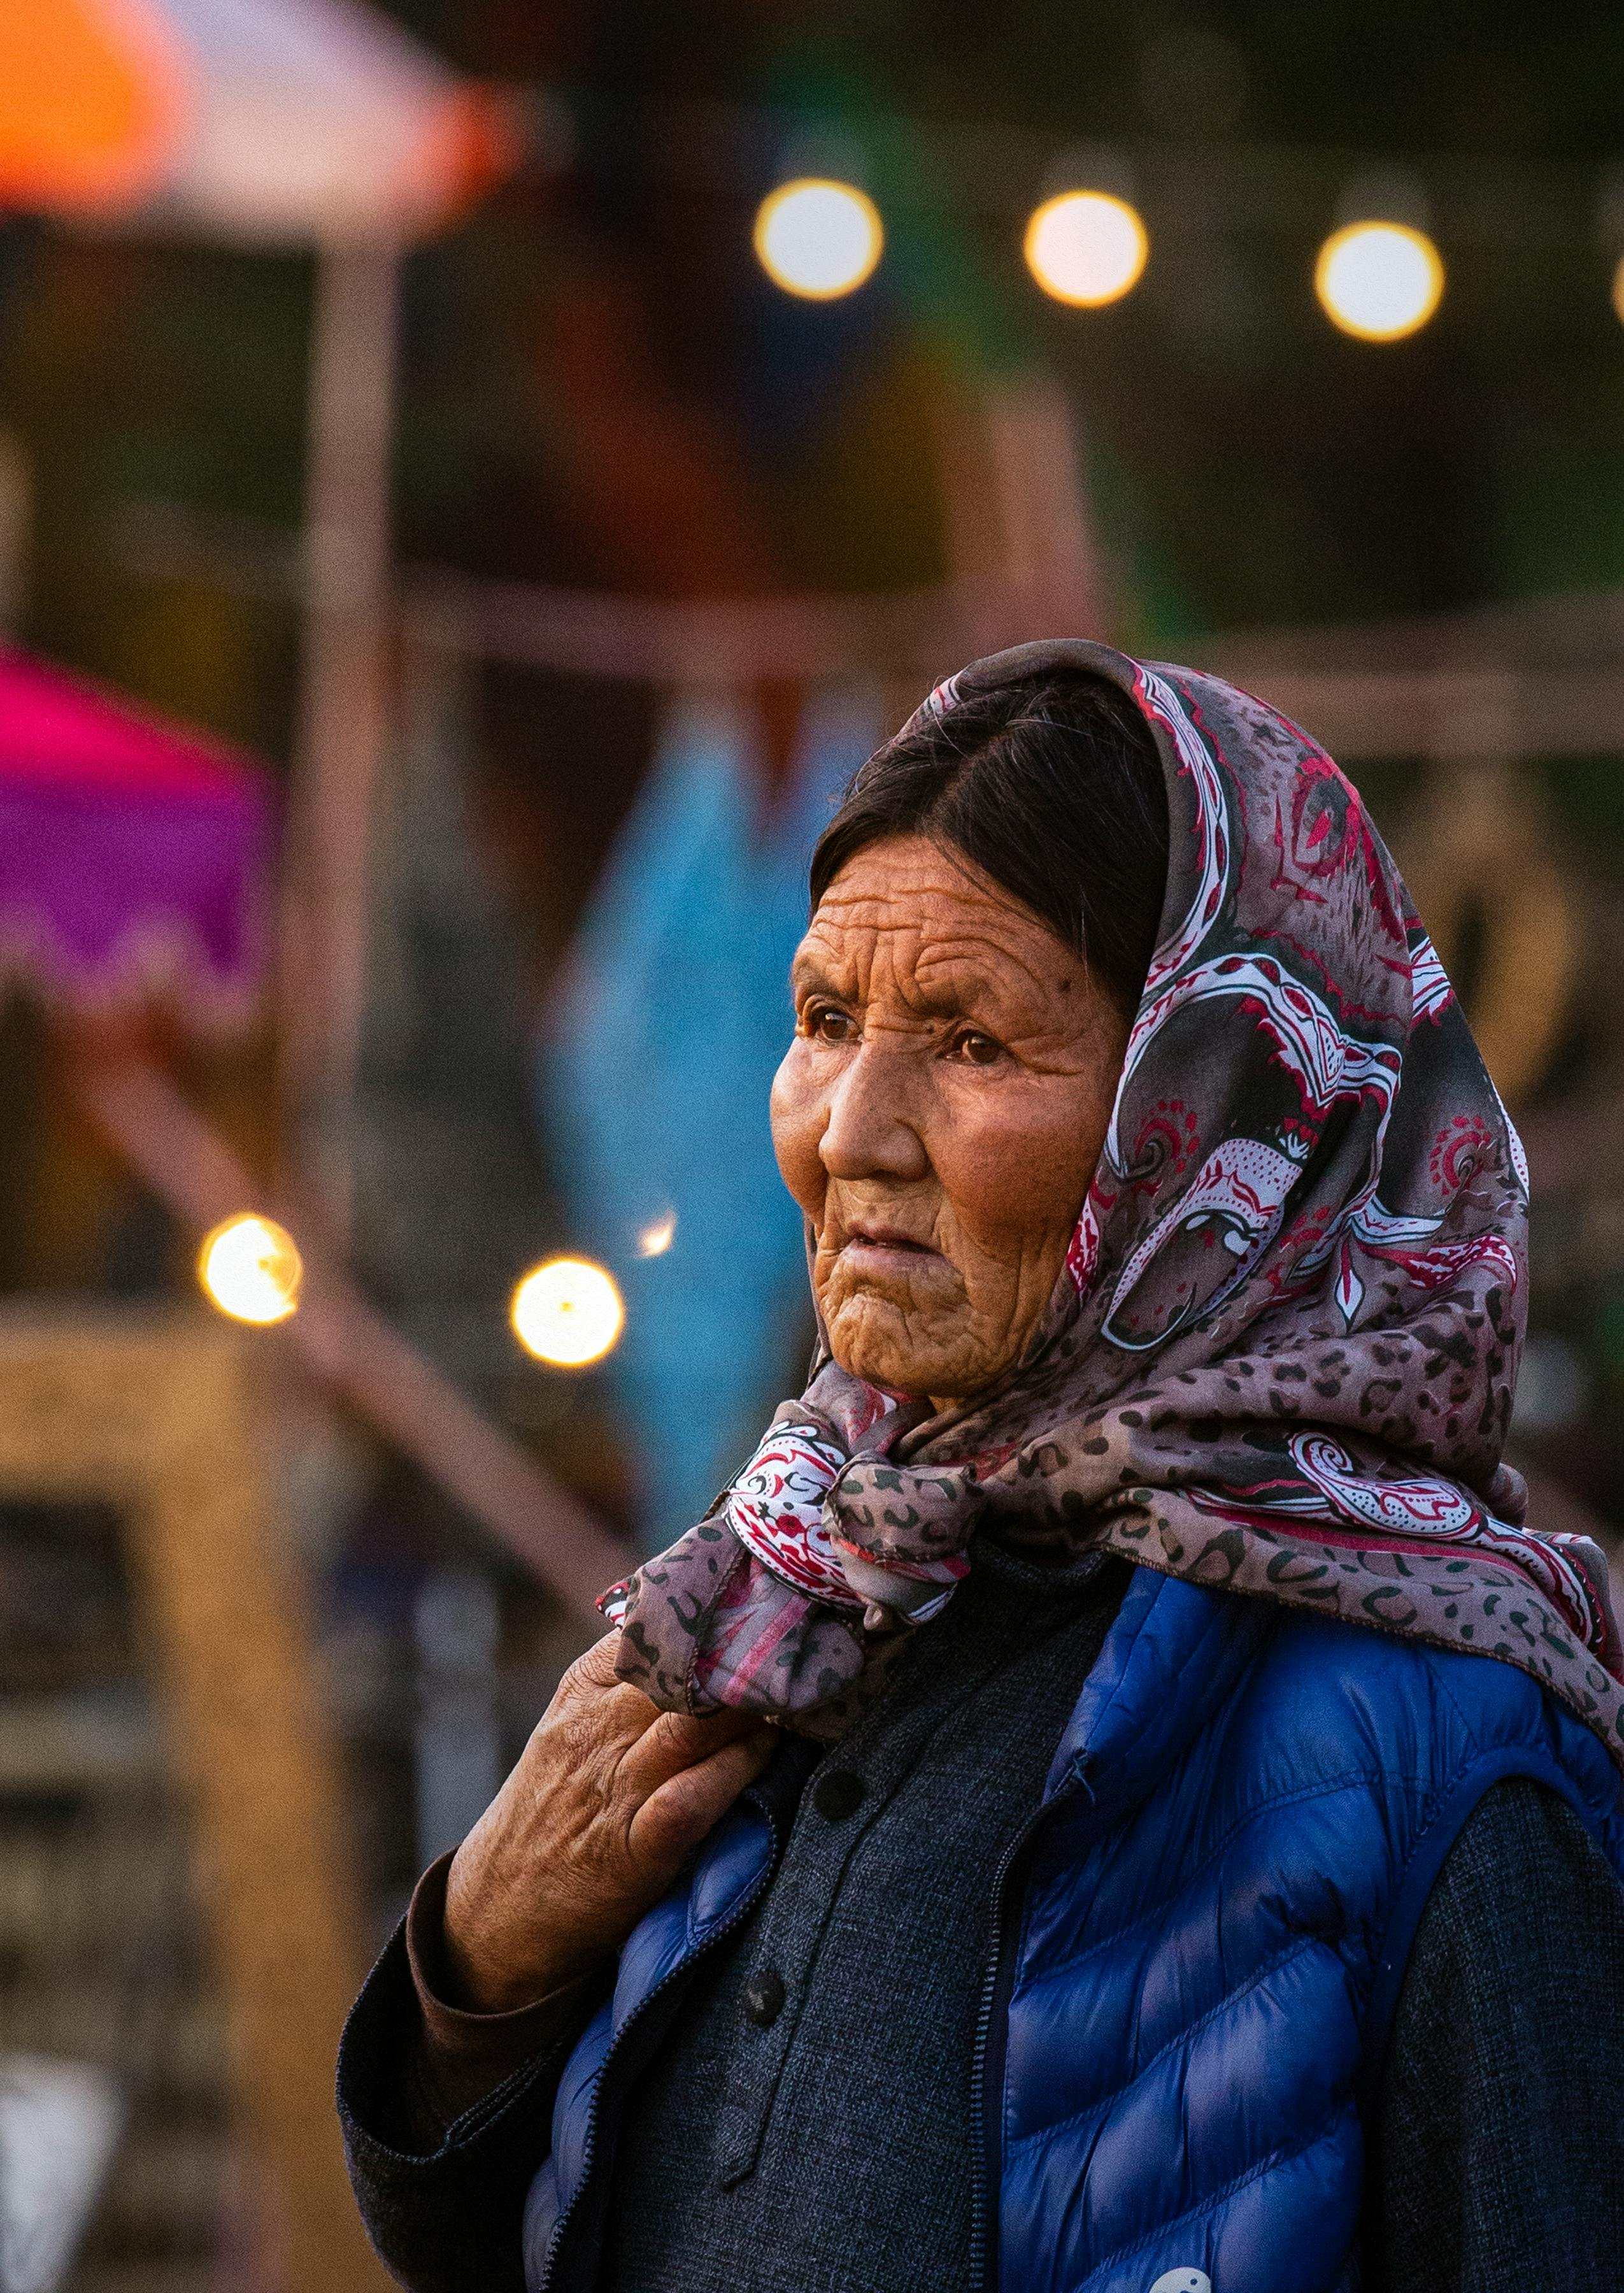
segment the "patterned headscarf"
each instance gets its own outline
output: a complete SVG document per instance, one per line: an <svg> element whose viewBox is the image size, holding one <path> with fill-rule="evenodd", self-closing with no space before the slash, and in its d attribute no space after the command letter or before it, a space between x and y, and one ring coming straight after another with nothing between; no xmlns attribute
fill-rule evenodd
<svg viewBox="0 0 1624 2293"><path fill-rule="evenodd" d="M1129 693L1152 733L1164 770L1171 839L1167 900L1099 1163L1052 1299L1017 1365L949 1412L896 1400L839 1368L821 1341L804 1395L781 1407L752 1459L705 1519L601 1604L623 1628L617 1670L667 1709L745 1706L831 1739L879 1689L896 1649L953 1594L978 1519L1007 1544L1060 1554L1103 1548L1162 1572L1519 1665L1593 1725L1624 1765L1624 1688L1602 1555L1589 1541L1524 1528L1524 1486L1501 1461L1526 1313L1527 1174L1520 1146L1425 929L1355 793L1327 755L1290 721L1221 680L1077 640L1027 644L972 665L929 696L914 725L1039 672L1091 671Z"/></svg>

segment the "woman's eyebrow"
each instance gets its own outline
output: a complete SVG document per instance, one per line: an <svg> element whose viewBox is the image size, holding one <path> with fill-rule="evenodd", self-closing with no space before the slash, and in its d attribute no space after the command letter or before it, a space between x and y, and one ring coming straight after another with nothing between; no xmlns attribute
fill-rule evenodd
<svg viewBox="0 0 1624 2293"><path fill-rule="evenodd" d="M976 957L955 952L918 965L909 998L918 1009L954 1015L968 1015L971 1006L1006 1014L1014 982Z"/></svg>
<svg viewBox="0 0 1624 2293"><path fill-rule="evenodd" d="M989 1025L1007 1020L1010 982L974 957L957 952L922 965L902 991L907 1006L925 1017L966 1018L978 1012ZM832 965L826 952L803 949L793 958L789 971L790 991L796 1000L817 992L847 1002L862 993L853 967Z"/></svg>
<svg viewBox="0 0 1624 2293"><path fill-rule="evenodd" d="M797 952L790 965L790 983L792 993L798 996L814 991L820 991L839 997L851 992L835 980L825 960L820 956Z"/></svg>

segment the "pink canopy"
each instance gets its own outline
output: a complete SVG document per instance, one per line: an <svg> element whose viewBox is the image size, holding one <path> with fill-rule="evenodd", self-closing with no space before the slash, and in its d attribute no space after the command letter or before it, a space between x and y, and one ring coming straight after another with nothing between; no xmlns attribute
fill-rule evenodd
<svg viewBox="0 0 1624 2293"><path fill-rule="evenodd" d="M59 1009L108 1013L162 999L196 1030L218 1033L249 1017L261 986L266 946L262 920L271 814L265 777L246 761L12 650L0 650L0 970L27 981Z"/></svg>

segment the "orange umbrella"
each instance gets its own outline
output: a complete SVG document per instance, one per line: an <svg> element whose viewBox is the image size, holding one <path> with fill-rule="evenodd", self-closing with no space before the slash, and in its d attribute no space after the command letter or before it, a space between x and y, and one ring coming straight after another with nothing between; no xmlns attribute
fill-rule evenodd
<svg viewBox="0 0 1624 2293"><path fill-rule="evenodd" d="M355 0L24 0L0 9L0 202L61 210L141 215L200 235L276 242L410 237L441 223L502 169L513 144L502 109L487 92L461 80L399 28Z"/></svg>
<svg viewBox="0 0 1624 2293"><path fill-rule="evenodd" d="M87 207L127 204L152 184L179 131L183 102L181 67L172 42L147 10L116 0L36 0L38 4L0 10L0 199L10 205Z"/></svg>

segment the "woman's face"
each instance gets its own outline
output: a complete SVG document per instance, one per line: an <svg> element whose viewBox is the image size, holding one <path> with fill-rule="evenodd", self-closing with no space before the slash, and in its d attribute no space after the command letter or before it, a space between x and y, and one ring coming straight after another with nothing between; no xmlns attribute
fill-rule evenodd
<svg viewBox="0 0 1624 2293"><path fill-rule="evenodd" d="M792 966L796 1035L776 1075L771 1103L775 1148L785 1181L812 1222L816 1241L813 1283L834 1356L843 1368L893 1392L956 1402L988 1384L1021 1355L1051 1295L1101 1149L1125 1049L1128 1025L1111 998L1046 926L967 863L924 837L907 834L870 846L841 870L824 895Z"/></svg>

